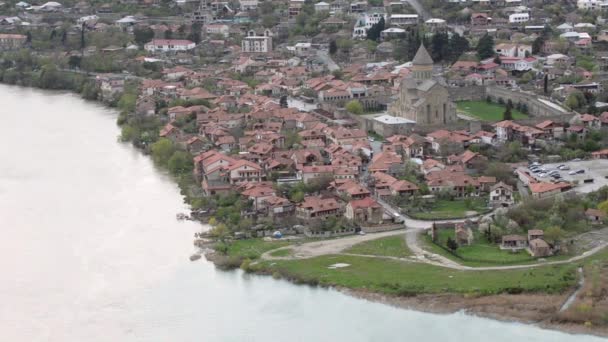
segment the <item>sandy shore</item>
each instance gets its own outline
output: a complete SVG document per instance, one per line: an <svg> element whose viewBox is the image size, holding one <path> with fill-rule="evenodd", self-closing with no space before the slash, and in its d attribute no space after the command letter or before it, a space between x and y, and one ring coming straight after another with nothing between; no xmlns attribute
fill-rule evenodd
<svg viewBox="0 0 608 342"><path fill-rule="evenodd" d="M556 295L540 294L519 294L515 295L505 294L475 297L456 294L423 294L410 297L393 296L362 290L356 290L345 288L339 288L340 292L359 298L407 309L438 314L448 314L463 311L471 315L503 321L531 324L544 328L551 329L573 334L584 334L608 337L608 327L588 327L583 325L560 322L557 318L557 313L569 294Z"/></svg>

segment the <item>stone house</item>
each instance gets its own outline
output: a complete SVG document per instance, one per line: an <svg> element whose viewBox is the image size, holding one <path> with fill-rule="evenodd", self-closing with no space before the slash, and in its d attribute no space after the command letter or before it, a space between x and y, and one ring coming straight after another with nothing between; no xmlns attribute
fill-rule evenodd
<svg viewBox="0 0 608 342"><path fill-rule="evenodd" d="M366 198L355 200L350 201L347 205L345 209L345 217L350 220L358 224L381 224L383 216L384 211L381 205L376 202L375 200L370 197L366 197Z"/></svg>
<svg viewBox="0 0 608 342"><path fill-rule="evenodd" d="M296 211L296 217L302 220L319 219L325 219L331 217L338 217L342 215L342 208L339 202L334 197L326 198L318 196L309 196L305 197L304 201L297 206Z"/></svg>
<svg viewBox="0 0 608 342"><path fill-rule="evenodd" d="M533 257L546 257L551 255L551 249L547 242L541 239L534 239L529 241L529 248L530 252Z"/></svg>
<svg viewBox="0 0 608 342"><path fill-rule="evenodd" d="M510 185L500 182L491 187L490 190L489 200L491 205L494 207L507 207L511 206L514 202L513 193L513 189Z"/></svg>
<svg viewBox="0 0 608 342"><path fill-rule="evenodd" d="M607 217L606 213L600 210L590 208L585 211L585 215L586 215L588 221L593 224L602 224L606 218Z"/></svg>
<svg viewBox="0 0 608 342"><path fill-rule="evenodd" d="M528 241L526 237L521 235L504 235L502 238L502 242L500 248L503 249L523 249L527 247L528 247Z"/></svg>

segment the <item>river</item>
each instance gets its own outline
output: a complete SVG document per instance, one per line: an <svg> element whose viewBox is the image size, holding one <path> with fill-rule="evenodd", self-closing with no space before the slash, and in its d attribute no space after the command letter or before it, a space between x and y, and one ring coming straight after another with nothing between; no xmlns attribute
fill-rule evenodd
<svg viewBox="0 0 608 342"><path fill-rule="evenodd" d="M333 290L299 286L267 277L251 276L238 271L218 271L206 260L191 262L187 258L193 251L192 236L200 228L193 222L176 222L175 213L187 211L176 186L169 177L155 168L149 159L130 146L117 141L116 113L99 105L88 103L71 94L51 93L0 85L0 117L4 130L0 137L0 300L0 341L282 341L486 341L594 341L595 337L571 335L516 323L504 323L460 314L436 315L399 309L350 297Z"/></svg>

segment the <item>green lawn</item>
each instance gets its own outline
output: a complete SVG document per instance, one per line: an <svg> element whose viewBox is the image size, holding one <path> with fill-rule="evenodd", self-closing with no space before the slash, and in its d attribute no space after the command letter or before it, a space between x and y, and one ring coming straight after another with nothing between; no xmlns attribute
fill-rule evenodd
<svg viewBox="0 0 608 342"><path fill-rule="evenodd" d="M479 214L488 211L485 199L477 198L472 198L470 202L470 206L468 209L466 200L455 200L451 201L447 200L437 200L428 211L412 212L407 213L414 218L419 219L435 220L440 219L448 219L465 218L467 211L477 211Z"/></svg>
<svg viewBox="0 0 608 342"><path fill-rule="evenodd" d="M269 241L265 241L262 239L246 239L244 240L237 240L231 243L228 247L227 255L231 257L235 257L246 258L253 260L258 258L267 251L278 248L286 246L290 244L290 242L286 240Z"/></svg>
<svg viewBox="0 0 608 342"><path fill-rule="evenodd" d="M493 103L489 103L485 101L461 101L457 103L457 110L467 115L486 121L502 121L506 107L503 105ZM526 119L528 116L513 108L512 113L513 119Z"/></svg>
<svg viewBox="0 0 608 342"><path fill-rule="evenodd" d="M265 262L255 265L258 269L269 273L278 274L299 283L316 284L331 286L342 286L355 289L366 289L383 293L402 295L411 295L419 293L468 293L491 294L506 292L514 293L539 291L552 293L564 291L575 283L575 273L576 265L545 266L531 269L494 271L459 271L422 263L344 255L329 255L308 259ZM339 263L347 264L350 266L332 269L327 267Z"/></svg>
<svg viewBox="0 0 608 342"><path fill-rule="evenodd" d="M282 249L270 252L269 254L274 257L285 257L290 256L293 252L294 251L290 248L285 248L287 249Z"/></svg>
<svg viewBox="0 0 608 342"><path fill-rule="evenodd" d="M369 255L387 256L403 258L412 255L406 244L404 236L400 234L400 235L381 238L374 240L362 242L344 251L346 253Z"/></svg>
<svg viewBox="0 0 608 342"><path fill-rule="evenodd" d="M454 232L450 229L446 229L439 232L439 236L436 243L431 240L430 236L426 235L422 238L425 244L425 249L448 258L466 266L475 267L514 265L535 263L539 261L530 255L526 250L520 250L514 253L508 250L502 250L495 244L490 243L480 234L476 233L474 243L470 246L462 246L457 249L455 255L438 246L437 243L444 247L449 236L454 240ZM566 259L572 257L571 255L560 255L546 258L549 261L556 261Z"/></svg>

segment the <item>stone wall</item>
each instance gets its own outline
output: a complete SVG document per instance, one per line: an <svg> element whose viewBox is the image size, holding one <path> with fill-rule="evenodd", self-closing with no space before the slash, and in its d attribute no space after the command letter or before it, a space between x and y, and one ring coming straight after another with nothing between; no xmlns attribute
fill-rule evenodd
<svg viewBox="0 0 608 342"><path fill-rule="evenodd" d="M462 101L482 101L486 99L486 86L467 86L463 87L449 87L447 88L450 95L450 99L455 102Z"/></svg>
<svg viewBox="0 0 608 342"><path fill-rule="evenodd" d="M464 87L450 87L448 88L452 101L485 101L489 95L493 102L498 102L500 98L506 103L510 98L514 105L518 103L526 104L530 116L540 117L559 116L566 114L558 109L540 101L539 98L544 98L533 93L526 92L495 86L468 86Z"/></svg>
<svg viewBox="0 0 608 342"><path fill-rule="evenodd" d="M535 94L493 86L488 86L486 89L486 96L491 97L493 102L498 102L501 98L505 103L510 99L515 106L517 103L526 104L528 109L528 113L530 116L539 117L560 116L569 113L560 110L539 100L541 97Z"/></svg>

